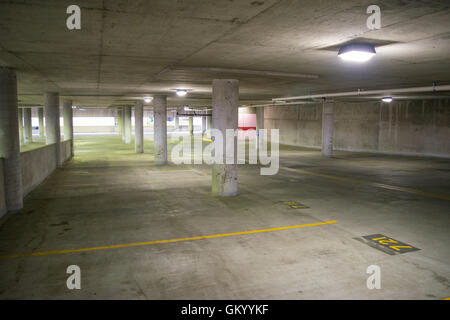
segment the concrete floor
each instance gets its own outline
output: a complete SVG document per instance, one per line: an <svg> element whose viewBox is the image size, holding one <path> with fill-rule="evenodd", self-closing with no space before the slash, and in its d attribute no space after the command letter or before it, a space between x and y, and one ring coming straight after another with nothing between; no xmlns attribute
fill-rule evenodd
<svg viewBox="0 0 450 320"><path fill-rule="evenodd" d="M333 159L324 159L317 150L283 146L281 153L281 169L276 176L259 176L259 166L239 166L239 196L231 198L216 198L211 195L210 169L206 166L154 166L152 153L134 154L134 145L124 145L117 136L75 136L75 158L53 174L26 197L23 210L9 214L0 221L0 255L82 248L218 234L306 224L335 220L335 224L261 233L170 243L0 260L0 299L70 299L74 298L131 299L440 299L450 297L450 160L440 159L337 152ZM379 233L407 243L422 250L398 255L389 255L353 238ZM68 290L66 286L66 268L73 263L81 268L81 290ZM368 290L366 268L373 264L381 266L381 290ZM292 209L282 201L296 201L311 207L306 209ZM146 140L145 150L152 150L152 141ZM411 189L391 190L389 186L407 187ZM418 194L415 190L427 191L427 195ZM372 181L383 185L370 185Z"/></svg>

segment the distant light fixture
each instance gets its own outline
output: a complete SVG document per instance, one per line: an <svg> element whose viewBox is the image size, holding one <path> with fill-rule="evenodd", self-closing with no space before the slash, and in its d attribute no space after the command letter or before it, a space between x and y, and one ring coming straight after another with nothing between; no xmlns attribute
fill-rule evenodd
<svg viewBox="0 0 450 320"><path fill-rule="evenodd" d="M381 100L386 103L391 103L393 100L393 98L391 97L383 97Z"/></svg>
<svg viewBox="0 0 450 320"><path fill-rule="evenodd" d="M186 111L190 111L191 110L189 106L184 106L184 110Z"/></svg>
<svg viewBox="0 0 450 320"><path fill-rule="evenodd" d="M187 90L181 89L177 89L176 92L177 96L182 96L180 97L186 96L187 92Z"/></svg>
<svg viewBox="0 0 450 320"><path fill-rule="evenodd" d="M154 99L151 97L145 97L144 99L145 103L149 103Z"/></svg>
<svg viewBox="0 0 450 320"><path fill-rule="evenodd" d="M76 109L77 107L76 106L72 106L72 109Z"/></svg>
<svg viewBox="0 0 450 320"><path fill-rule="evenodd" d="M348 44L343 46L339 49L338 56L342 59L346 61L361 62L366 62L372 58L376 53L374 46L372 44L354 43L352 44Z"/></svg>

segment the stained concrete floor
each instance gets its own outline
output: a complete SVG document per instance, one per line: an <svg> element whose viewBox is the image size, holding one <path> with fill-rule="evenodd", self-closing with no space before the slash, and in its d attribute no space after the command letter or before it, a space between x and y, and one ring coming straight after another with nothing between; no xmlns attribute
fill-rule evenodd
<svg viewBox="0 0 450 320"><path fill-rule="evenodd" d="M276 176L261 176L257 165L239 165L239 196L230 198L215 198L210 193L210 170L206 165L154 166L151 140L145 140L146 154L135 155L133 145L124 145L117 136L75 136L76 156L62 168L58 169L26 197L24 209L7 215L0 220L0 255L83 248L209 235L315 223L336 220L333 224L269 232L179 242L0 260L0 298L5 299L252 299L440 299L450 297L450 159L408 157L339 152L331 159L321 158L320 151L286 146L281 148L281 168ZM420 251L391 255L353 239L372 234L383 234L417 247ZM66 286L66 267L76 264L81 268L81 290L68 290ZM381 269L381 289L368 290L366 285L368 265L378 265ZM292 209L282 201L297 201L310 207L305 209ZM409 188L396 190L389 186Z"/></svg>

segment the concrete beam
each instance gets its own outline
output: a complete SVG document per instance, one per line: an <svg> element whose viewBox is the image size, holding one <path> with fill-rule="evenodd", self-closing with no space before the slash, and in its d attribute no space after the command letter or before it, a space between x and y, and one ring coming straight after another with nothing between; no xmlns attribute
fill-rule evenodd
<svg viewBox="0 0 450 320"><path fill-rule="evenodd" d="M155 164L167 164L167 96L163 95L156 95L153 100L154 110L154 135L155 157Z"/></svg>
<svg viewBox="0 0 450 320"><path fill-rule="evenodd" d="M212 84L212 125L213 129L220 130L224 138L223 149L223 164L214 164L212 168L212 194L218 196L236 196L238 187L237 174L237 140L234 135L234 158L227 165L226 158L226 130L231 129L236 130L238 126L239 87L239 80L219 80L215 79Z"/></svg>
<svg viewBox="0 0 450 320"><path fill-rule="evenodd" d="M23 208L22 168L21 167L18 111L17 90L17 82L15 70L8 68L0 67L0 156L3 160L3 169L5 200L5 205L7 210L17 210Z"/></svg>
<svg viewBox="0 0 450 320"><path fill-rule="evenodd" d="M137 101L135 105L135 152L138 153L144 153L144 140L143 119L143 105L142 101Z"/></svg>
<svg viewBox="0 0 450 320"><path fill-rule="evenodd" d="M61 168L62 164L60 149L60 122L59 99L59 93L53 92L48 92L44 94L44 113L46 125L45 127L46 133L46 144L55 144L56 154L56 166Z"/></svg>

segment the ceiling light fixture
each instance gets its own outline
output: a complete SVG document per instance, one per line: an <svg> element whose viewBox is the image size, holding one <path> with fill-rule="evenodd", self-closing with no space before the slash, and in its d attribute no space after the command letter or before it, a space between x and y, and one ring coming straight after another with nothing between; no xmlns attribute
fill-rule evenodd
<svg viewBox="0 0 450 320"><path fill-rule="evenodd" d="M381 100L386 103L389 103L393 101L393 98L391 97L383 97Z"/></svg>
<svg viewBox="0 0 450 320"><path fill-rule="evenodd" d="M186 96L187 92L187 90L181 89L177 89L176 92L177 96L184 97L182 96Z"/></svg>
<svg viewBox="0 0 450 320"><path fill-rule="evenodd" d="M149 103L154 99L151 97L145 97L144 99L145 103Z"/></svg>
<svg viewBox="0 0 450 320"><path fill-rule="evenodd" d="M372 44L354 43L352 44L348 44L343 46L339 49L338 56L342 59L346 61L361 62L366 62L372 58L376 53L374 46Z"/></svg>

